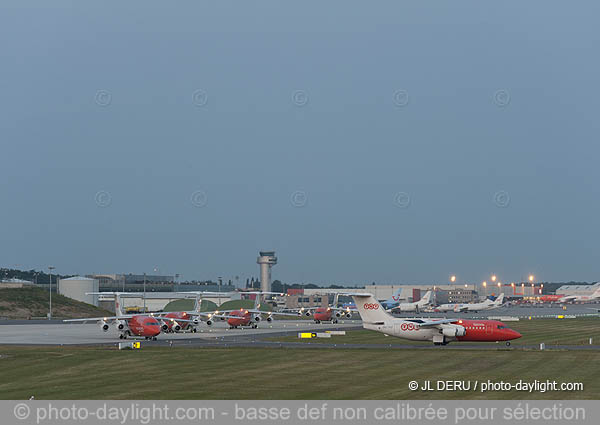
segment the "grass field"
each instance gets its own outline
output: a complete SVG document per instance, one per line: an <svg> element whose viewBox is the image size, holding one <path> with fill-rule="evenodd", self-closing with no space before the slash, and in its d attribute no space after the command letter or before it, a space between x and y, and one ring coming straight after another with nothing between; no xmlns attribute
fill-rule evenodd
<svg viewBox="0 0 600 425"><path fill-rule="evenodd" d="M254 348L202 348L144 348L138 351L119 351L113 348L69 347L62 348L0 347L0 399L26 399L33 395L38 399L376 399L538 399L543 398L566 399L600 399L600 354L595 351L460 350L318 349ZM408 390L408 383L412 380L501 380L515 382L520 379L530 382L548 379L564 382L582 382L585 390L578 392L523 393L519 392L413 392Z"/></svg>
<svg viewBox="0 0 600 425"><path fill-rule="evenodd" d="M527 349L506 349L501 344L496 351L471 348L452 350L441 347L434 349L388 349L389 343L402 344L403 340L368 331L349 331L347 335L314 341L310 348L187 348L147 347L134 351L119 351L113 347L26 347L0 346L0 399L26 399L33 395L38 399L600 399L600 352L596 350L572 350L552 349L544 351ZM514 321L511 326L525 335L518 344L528 345L546 342L547 346L585 344L591 336L598 343L600 339L598 319ZM439 380L488 381L498 382L532 381L582 382L585 390L574 392L435 392L409 391L409 381ZM322 348L318 342L381 344L381 348L353 349ZM299 341L294 335L277 340Z"/></svg>
<svg viewBox="0 0 600 425"><path fill-rule="evenodd" d="M537 345L543 342L549 347L560 345L588 345L590 336L595 344L600 345L600 320L596 318L578 318L576 319L549 319L523 320L516 322L506 322L506 325L522 334L522 338L511 341L512 346L517 347L527 345ZM333 336L329 338L300 339L295 335L274 338L270 338L274 341L313 343L334 343L338 344L351 343L378 344L388 344L432 345L432 342L423 342L411 341L384 335L378 332L363 330L351 330L344 336ZM461 342L462 346L470 343Z"/></svg>
<svg viewBox="0 0 600 425"><path fill-rule="evenodd" d="M33 317L46 317L49 310L49 295L47 291L40 288L30 287L24 288L12 288L0 289L0 317L12 319L29 319ZM54 293L52 293L52 301L53 317L60 318L95 317L109 315L113 314L108 311L96 307L90 304L85 303Z"/></svg>

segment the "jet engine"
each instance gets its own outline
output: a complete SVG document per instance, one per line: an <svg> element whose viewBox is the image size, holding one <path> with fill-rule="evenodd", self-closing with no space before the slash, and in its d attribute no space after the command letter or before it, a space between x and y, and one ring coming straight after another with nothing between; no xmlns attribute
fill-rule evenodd
<svg viewBox="0 0 600 425"><path fill-rule="evenodd" d="M256 315L253 319L254 321L259 322L261 319L262 318L258 315Z"/></svg>
<svg viewBox="0 0 600 425"><path fill-rule="evenodd" d="M107 323L103 321L104 322L101 322L100 326L103 331L103 332L107 332L109 330L109 326L108 323Z"/></svg>
<svg viewBox="0 0 600 425"><path fill-rule="evenodd" d="M177 332L179 332L181 330L181 326L176 322L173 322L172 326L171 327L172 331Z"/></svg>
<svg viewBox="0 0 600 425"><path fill-rule="evenodd" d="M207 325L210 326L214 323L213 322L211 319L208 319L206 322Z"/></svg>
<svg viewBox="0 0 600 425"><path fill-rule="evenodd" d="M119 322L117 326L118 331L119 330L123 330L125 326L124 325L122 322Z"/></svg>
<svg viewBox="0 0 600 425"><path fill-rule="evenodd" d="M463 326L451 324L444 324L442 325L441 326L442 330L442 334L447 337L458 337L463 336L466 334L466 330Z"/></svg>
<svg viewBox="0 0 600 425"><path fill-rule="evenodd" d="M165 332L167 332L169 329L168 324L163 322L162 327L161 325L161 329Z"/></svg>
<svg viewBox="0 0 600 425"><path fill-rule="evenodd" d="M273 317L272 316L268 316L266 319L267 322L271 322L273 321Z"/></svg>
<svg viewBox="0 0 600 425"><path fill-rule="evenodd" d="M306 317L310 317L311 314L310 311L307 311L304 313Z"/></svg>
<svg viewBox="0 0 600 425"><path fill-rule="evenodd" d="M346 313L345 317L348 319L350 319L352 317L351 313Z"/></svg>

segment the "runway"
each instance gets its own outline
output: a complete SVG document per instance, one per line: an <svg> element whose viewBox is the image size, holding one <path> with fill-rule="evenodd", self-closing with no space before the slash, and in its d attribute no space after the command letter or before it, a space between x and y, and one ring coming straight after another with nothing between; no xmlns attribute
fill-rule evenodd
<svg viewBox="0 0 600 425"><path fill-rule="evenodd" d="M97 324L60 323L40 324L21 324L27 321L19 321L20 324L5 324L0 327L0 344L23 345L78 345L101 344L115 344L123 341L118 338L119 333L113 328L104 333ZM341 330L361 327L361 322L357 320L347 320L341 321L337 324L317 324L308 320L283 320L270 323L260 323L258 328L229 329L227 322L218 322L209 327L205 324L200 324L197 333L172 333L159 335L158 339L164 341L184 341L189 344L193 342L211 341L216 342L220 339L225 338L229 339L246 338L250 336L271 336L281 332L290 333L318 331L337 329Z"/></svg>
<svg viewBox="0 0 600 425"><path fill-rule="evenodd" d="M172 333L158 335L158 341L143 341L146 346L176 346L212 347L216 346L235 347L330 348L334 349L345 348L434 349L439 348L428 344L335 344L322 341L317 343L297 342L277 342L267 339L279 336L285 336L299 332L316 332L328 330L343 330L362 329L362 322L358 320L340 320L338 324L324 323L316 324L311 320L282 320L269 323L262 321L257 329L229 329L227 322L218 322L210 327L203 323L199 325L197 333ZM38 321L16 320L14 321L0 321L0 345L114 345L123 341L118 338L119 333L113 328L104 333L97 324L88 324L64 323L60 321ZM430 317L434 318L449 317L468 318L497 316L526 319L530 316L536 318L555 317L559 315L570 316L599 316L595 309L599 304L585 304L583 305L568 305L565 311L560 305L520 306L510 306L478 313L407 313L403 317ZM458 349L496 349L505 347L497 344L451 344L443 348ZM563 349L592 350L600 348L591 344L586 346L572 346L546 347L550 349L557 348ZM519 348L539 349L538 346L519 346Z"/></svg>

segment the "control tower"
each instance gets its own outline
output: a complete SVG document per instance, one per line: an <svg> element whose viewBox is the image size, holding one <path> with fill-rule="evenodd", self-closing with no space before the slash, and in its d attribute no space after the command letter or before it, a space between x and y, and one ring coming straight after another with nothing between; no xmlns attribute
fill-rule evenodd
<svg viewBox="0 0 600 425"><path fill-rule="evenodd" d="M274 251L261 251L257 260L257 262L260 266L261 276L261 291L266 292L271 292L271 269L273 265L277 264L277 258Z"/></svg>

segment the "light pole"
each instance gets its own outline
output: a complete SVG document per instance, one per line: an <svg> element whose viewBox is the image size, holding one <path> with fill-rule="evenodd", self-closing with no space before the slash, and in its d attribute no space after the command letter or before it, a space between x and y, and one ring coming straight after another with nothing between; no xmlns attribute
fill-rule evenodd
<svg viewBox="0 0 600 425"><path fill-rule="evenodd" d="M52 270L56 269L55 268L54 266L48 266L49 272L49 307L48 320L52 320Z"/></svg>
<svg viewBox="0 0 600 425"><path fill-rule="evenodd" d="M146 274L144 271L143 289L143 309L144 315L146 312Z"/></svg>

